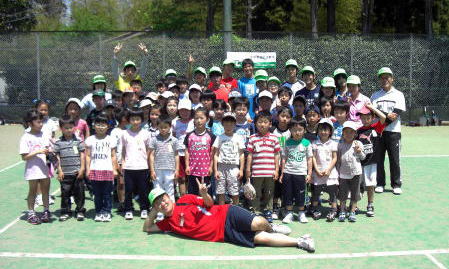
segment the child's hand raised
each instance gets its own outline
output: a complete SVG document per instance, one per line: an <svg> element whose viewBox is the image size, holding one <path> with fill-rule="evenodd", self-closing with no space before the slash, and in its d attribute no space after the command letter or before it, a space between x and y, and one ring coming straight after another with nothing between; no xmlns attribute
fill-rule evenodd
<svg viewBox="0 0 449 269"><path fill-rule="evenodd" d="M195 61L191 54L189 54L188 59L188 63L191 64L194 62L195 62Z"/></svg>
<svg viewBox="0 0 449 269"><path fill-rule="evenodd" d="M357 153L361 153L362 151L361 147L357 144L355 144L354 149L355 152Z"/></svg>
<svg viewBox="0 0 449 269"><path fill-rule="evenodd" d="M138 44L138 48L147 55L148 54L148 50L145 44L141 42L141 43Z"/></svg>
<svg viewBox="0 0 449 269"><path fill-rule="evenodd" d="M123 46L121 43L119 43L114 47L113 51L115 56L116 55L121 51L121 50Z"/></svg>

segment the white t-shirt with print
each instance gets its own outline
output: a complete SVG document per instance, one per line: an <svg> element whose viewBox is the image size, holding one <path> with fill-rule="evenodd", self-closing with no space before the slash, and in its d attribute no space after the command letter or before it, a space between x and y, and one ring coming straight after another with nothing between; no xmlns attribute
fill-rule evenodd
<svg viewBox="0 0 449 269"><path fill-rule="evenodd" d="M225 164L230 164L239 165L240 156L239 151L245 148L243 141L239 135L235 134L228 136L224 134L217 136L212 146L219 150L219 154L218 163Z"/></svg>
<svg viewBox="0 0 449 269"><path fill-rule="evenodd" d="M371 97L371 101L374 107L384 112L388 113L392 113L394 109L398 109L406 112L406 107L404 94L393 87L388 91L382 89L375 92ZM387 125L384 131L395 132L401 132L401 118L399 115L396 120Z"/></svg>
<svg viewBox="0 0 449 269"><path fill-rule="evenodd" d="M90 148L90 155L91 159L90 166L90 170L104 170L111 171L113 170L112 161L112 149L115 149L117 147L117 143L114 138L108 135L101 139L98 139L95 135L91 135L93 136L88 137L85 141L86 148Z"/></svg>

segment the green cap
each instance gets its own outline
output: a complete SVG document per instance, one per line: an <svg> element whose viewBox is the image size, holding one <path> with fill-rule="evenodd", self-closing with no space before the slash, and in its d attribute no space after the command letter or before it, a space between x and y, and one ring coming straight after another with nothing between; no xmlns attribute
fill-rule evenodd
<svg viewBox="0 0 449 269"><path fill-rule="evenodd" d="M211 67L209 71L209 75L212 73L219 73L221 76L222 72L221 70L218 66L215 66Z"/></svg>
<svg viewBox="0 0 449 269"><path fill-rule="evenodd" d="M92 97L97 96L101 97L105 97L105 92L102 90L97 90L93 92Z"/></svg>
<svg viewBox="0 0 449 269"><path fill-rule="evenodd" d="M361 81L359 77L355 75L352 75L348 77L346 83L347 84L361 85Z"/></svg>
<svg viewBox="0 0 449 269"><path fill-rule="evenodd" d="M177 76L177 72L173 69L168 69L165 71L165 75L164 76L166 77L170 75L175 76Z"/></svg>
<svg viewBox="0 0 449 269"><path fill-rule="evenodd" d="M207 75L205 68L201 67L197 67L194 71L193 73L195 74L196 73L201 73L205 75L206 77Z"/></svg>
<svg viewBox="0 0 449 269"><path fill-rule="evenodd" d="M377 75L379 77L383 74L391 74L389 75L393 76L393 74L392 70L388 67L382 67L382 68L378 70Z"/></svg>
<svg viewBox="0 0 449 269"><path fill-rule="evenodd" d="M155 188L149 193L148 198L150 202L151 205L153 205L154 200L160 196L166 193L162 188L157 188L159 187Z"/></svg>
<svg viewBox="0 0 449 269"><path fill-rule="evenodd" d="M255 72L255 78L256 82L261 80L266 81L268 78L268 74L265 70L261 69Z"/></svg>
<svg viewBox="0 0 449 269"><path fill-rule="evenodd" d="M334 78L338 75L344 75L347 79L348 75L344 69L342 68L338 68L333 72L333 76Z"/></svg>
<svg viewBox="0 0 449 269"><path fill-rule="evenodd" d="M281 81L275 76L271 76L273 77L269 77L267 81L268 83L272 81L277 83L280 84L281 84Z"/></svg>
<svg viewBox="0 0 449 269"><path fill-rule="evenodd" d="M321 87L327 87L336 88L335 81L332 77L324 77L321 81Z"/></svg>
<svg viewBox="0 0 449 269"><path fill-rule="evenodd" d="M292 66L297 67L295 68L299 69L299 67L296 60L292 59L290 59L285 63L285 67Z"/></svg>
<svg viewBox="0 0 449 269"><path fill-rule="evenodd" d="M95 75L92 80L93 85L94 84L99 83L106 83L105 77L102 75Z"/></svg>
<svg viewBox="0 0 449 269"><path fill-rule="evenodd" d="M225 59L223 62L223 66L229 64L233 64L231 65L235 66L235 62L233 60L229 59Z"/></svg>
<svg viewBox="0 0 449 269"><path fill-rule="evenodd" d="M310 72L314 74L315 76L315 71L312 66L304 66L301 70L301 72L300 70L301 75L305 72Z"/></svg>
<svg viewBox="0 0 449 269"><path fill-rule="evenodd" d="M132 67L136 68L136 64L132 61L126 61L123 68L125 68L129 66L134 66Z"/></svg>

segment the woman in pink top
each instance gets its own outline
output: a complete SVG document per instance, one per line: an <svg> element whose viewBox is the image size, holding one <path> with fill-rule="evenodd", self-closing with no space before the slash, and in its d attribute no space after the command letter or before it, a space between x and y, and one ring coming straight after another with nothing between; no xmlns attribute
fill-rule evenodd
<svg viewBox="0 0 449 269"><path fill-rule="evenodd" d="M361 81L359 77L354 75L352 75L348 77L347 81L347 85L350 95L351 95L349 99L350 108L349 113L349 120L356 122L361 128L362 124L360 118L356 113L360 112L363 107L365 107L365 104L370 102L370 99L361 93Z"/></svg>

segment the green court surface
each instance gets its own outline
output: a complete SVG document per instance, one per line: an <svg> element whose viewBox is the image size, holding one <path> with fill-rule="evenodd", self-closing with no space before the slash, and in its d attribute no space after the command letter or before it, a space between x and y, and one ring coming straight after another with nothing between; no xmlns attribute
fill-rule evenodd
<svg viewBox="0 0 449 269"><path fill-rule="evenodd" d="M56 204L50 208L55 212L53 223L31 226L22 218L17 219L26 208L27 185L23 178L24 163L19 163L18 142L23 131L20 126L0 126L0 137L3 141L0 152L0 179L2 183L0 211L0 268L23 268L32 266L36 268L92 268L149 266L153 268L289 268L376 268L449 268L449 174L447 170L449 163L449 127L430 127L414 128L404 127L402 145L403 195L395 196L389 191L375 196L376 217L367 219L361 212L356 223L328 223L324 220L314 221L310 218L308 224L294 223L290 225L293 231L292 236L299 236L305 233L311 233L316 243L316 253L310 254L295 248L281 248L259 247L252 249L240 247L225 243L200 242L167 234L147 235L140 231L144 220L125 221L122 216L115 214L111 223L94 223L93 218L93 202L87 198L88 219L81 223L71 219L63 223L56 220L60 203L57 179L52 180L52 191L57 193ZM362 212L366 209L366 196L359 205Z"/></svg>

